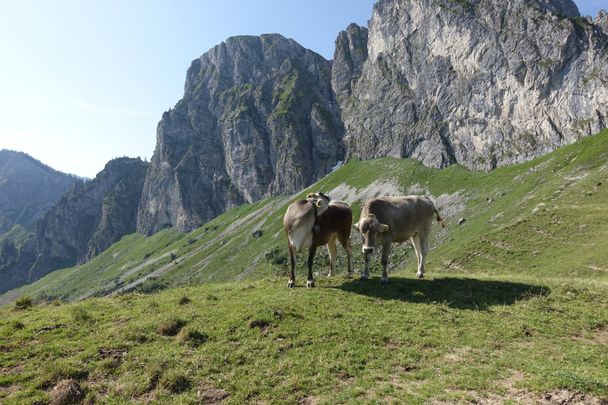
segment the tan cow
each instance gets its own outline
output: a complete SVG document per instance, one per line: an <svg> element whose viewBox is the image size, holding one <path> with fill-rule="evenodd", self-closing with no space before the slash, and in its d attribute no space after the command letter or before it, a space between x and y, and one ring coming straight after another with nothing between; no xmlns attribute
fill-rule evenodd
<svg viewBox="0 0 608 405"><path fill-rule="evenodd" d="M422 196L402 196L400 197L380 197L367 200L362 210L359 222L354 225L363 237L362 251L365 258L365 269L361 278L365 280L369 278L369 268L371 256L376 246L381 245L383 249L381 262L383 267L381 283L388 283L387 267L392 243L397 243L411 240L415 249L418 262L417 276L421 279L424 275L425 260L428 249L428 239L434 214L440 224L445 225L433 203L429 198Z"/></svg>
<svg viewBox="0 0 608 405"><path fill-rule="evenodd" d="M293 203L288 207L283 219L284 227L287 236L291 270L288 287L292 289L295 285L295 253L304 249L309 249L307 265L308 269L307 287L314 287L314 281L312 273L312 268L315 254L318 247L326 245L330 256L330 267L329 276L334 275L337 252L335 240L338 240L347 253L348 267L348 275L352 274L352 252L350 242L350 237L352 222L352 211L346 203L334 202L327 196L322 193L310 193L305 200L300 200Z"/></svg>

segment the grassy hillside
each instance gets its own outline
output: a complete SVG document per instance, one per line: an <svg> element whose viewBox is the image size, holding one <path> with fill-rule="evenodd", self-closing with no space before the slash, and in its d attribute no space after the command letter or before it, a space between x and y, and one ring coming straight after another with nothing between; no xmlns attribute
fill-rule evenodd
<svg viewBox="0 0 608 405"><path fill-rule="evenodd" d="M477 274L458 275L434 271L423 281L399 272L387 287L381 287L377 279L366 283L339 278L320 280L318 289L286 289L283 278L271 281L218 283L195 287L173 289L150 295L127 294L111 298L96 298L70 304L52 303L25 309L0 309L0 402L8 404L30 403L56 397L56 385L66 379L75 379L86 398L96 402L113 403L157 401L163 403L198 403L222 398L228 403L260 402L307 403L374 403L395 401L413 403L472 401L491 403L510 401L529 403L549 398L599 404L599 398L608 397L608 360L605 353L608 336L608 287L604 281L589 285L570 278L561 281L525 276Z"/></svg>
<svg viewBox="0 0 608 405"><path fill-rule="evenodd" d="M309 189L328 191L353 203L358 217L358 199L378 193L425 192L433 195L450 225L446 230L434 225L426 279L416 280L411 247L406 243L395 250L389 286L379 286L377 262L373 281L347 280L342 255L337 278L318 277L318 289L286 289L285 241L279 225L289 199L278 197L232 210L189 235L167 230L147 239L137 235L128 236L87 265L55 272L40 281L2 296L5 304L19 296L75 298L107 294L133 288L139 291L69 303L51 301L31 306L26 298L0 310L0 403L28 403L56 398L71 378L76 390L91 401L196 403L202 402L367 403L389 402L438 403L472 401L479 403L598 403L608 396L608 227L608 131L534 161L486 173L471 172L457 166L437 171L408 160L383 159L367 162L350 162ZM298 286L304 286L304 255L300 256ZM326 273L326 255L317 259L318 273ZM355 247L356 269L362 268L359 246ZM183 285L153 294L140 294Z"/></svg>
<svg viewBox="0 0 608 405"><path fill-rule="evenodd" d="M423 193L433 195L450 226L445 231L436 226L433 232L433 250L429 256L428 271L535 274L550 277L572 276L606 280L608 276L608 217L604 212L608 195L608 131L527 163L499 169L489 173L473 172L457 165L443 170L430 169L413 160L382 159L364 162L352 161L304 191L298 198L312 190L326 191L335 198L352 202L357 219L362 198L379 194ZM72 300L136 288L142 291L158 290L169 286L197 285L205 282L264 278L287 274L286 242L282 229L282 215L292 198L276 197L231 210L190 234L184 234L168 229L148 238L137 235L127 236L95 259L83 265L55 272L33 284L7 293L0 297L0 305L9 303L22 294L37 298ZM413 266L411 246L407 243L396 250L392 267ZM327 256L324 250L315 267L321 274L326 272ZM354 234L354 243L358 252L359 236ZM360 269L362 259L357 253L356 260ZM302 254L299 266L303 269L305 258ZM261 231L261 237L253 237L256 230ZM458 226L460 217L466 221Z"/></svg>

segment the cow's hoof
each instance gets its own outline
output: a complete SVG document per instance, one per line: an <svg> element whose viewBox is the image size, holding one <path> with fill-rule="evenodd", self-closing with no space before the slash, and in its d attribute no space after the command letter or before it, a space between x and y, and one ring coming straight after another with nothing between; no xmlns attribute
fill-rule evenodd
<svg viewBox="0 0 608 405"><path fill-rule="evenodd" d="M363 274L360 278L361 281L365 281L369 280L369 276L365 274Z"/></svg>
<svg viewBox="0 0 608 405"><path fill-rule="evenodd" d="M422 273L418 272L417 274L417 278L420 279L424 278L424 273Z"/></svg>
<svg viewBox="0 0 608 405"><path fill-rule="evenodd" d="M388 278L381 278L380 283L380 284L384 285L388 284Z"/></svg>
<svg viewBox="0 0 608 405"><path fill-rule="evenodd" d="M295 286L295 282L293 280L289 280L287 285L289 289L290 288L294 288Z"/></svg>
<svg viewBox="0 0 608 405"><path fill-rule="evenodd" d="M315 287L314 282L314 280L308 280L307 283L307 288L313 288Z"/></svg>

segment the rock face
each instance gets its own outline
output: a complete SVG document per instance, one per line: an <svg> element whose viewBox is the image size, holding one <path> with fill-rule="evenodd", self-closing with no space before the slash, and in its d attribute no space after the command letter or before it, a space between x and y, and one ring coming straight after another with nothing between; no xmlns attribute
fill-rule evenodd
<svg viewBox="0 0 608 405"><path fill-rule="evenodd" d="M79 181L34 225L33 234L16 254L0 256L0 292L31 282L55 270L71 266L93 257L127 234L135 232L138 207L148 164L139 159L119 158L108 162L104 169L91 181Z"/></svg>
<svg viewBox="0 0 608 405"><path fill-rule="evenodd" d="M440 167L457 162L474 169L489 169L530 159L605 128L608 114L608 39L601 29L580 17L575 4L569 0L380 0L375 5L369 25L368 56L359 79L352 85L351 96L342 103L342 115L346 129L345 142L348 155L367 159L384 156L413 157L432 167ZM338 51L333 65L342 66L341 55ZM343 89L346 80L339 85L333 88Z"/></svg>
<svg viewBox="0 0 608 405"><path fill-rule="evenodd" d="M187 73L184 95L174 108L163 115L157 129L157 145L146 179L138 217L138 232L150 234L168 226L174 226L183 231L191 230L231 207L246 202L253 202L267 196L298 191L327 173L345 155L342 143L343 131L338 107L331 85L331 64L319 55L280 35L273 34L256 37L244 36L231 38L193 61Z"/></svg>
<svg viewBox="0 0 608 405"><path fill-rule="evenodd" d="M25 153L6 150L0 150L0 234L7 232L14 226L18 224L27 229L31 229L34 222L56 203L67 189L77 181L77 177L59 172L43 164Z"/></svg>
<svg viewBox="0 0 608 405"><path fill-rule="evenodd" d="M604 33L608 35L608 12L605 10L600 10L597 16L596 16L593 23L602 29Z"/></svg>
<svg viewBox="0 0 608 405"><path fill-rule="evenodd" d="M335 42L336 47L332 67L332 87L341 105L348 100L352 93L352 88L361 75L364 64L368 57L367 45L368 37L368 29L353 23L349 25L345 31L340 32Z"/></svg>

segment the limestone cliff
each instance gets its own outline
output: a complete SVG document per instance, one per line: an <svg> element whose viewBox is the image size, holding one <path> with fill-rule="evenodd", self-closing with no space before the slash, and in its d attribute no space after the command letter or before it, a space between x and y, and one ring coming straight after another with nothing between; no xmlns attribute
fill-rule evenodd
<svg viewBox="0 0 608 405"><path fill-rule="evenodd" d="M608 39L600 28L580 17L575 4L569 0L529 1L525 0L381 0L375 4L369 26L368 57L363 66L361 76L352 87L351 96L342 104L342 115L346 130L345 141L348 155L366 159L384 156L417 158L429 166L439 167L458 162L474 169L487 169L530 159L605 128L608 114Z"/></svg>

